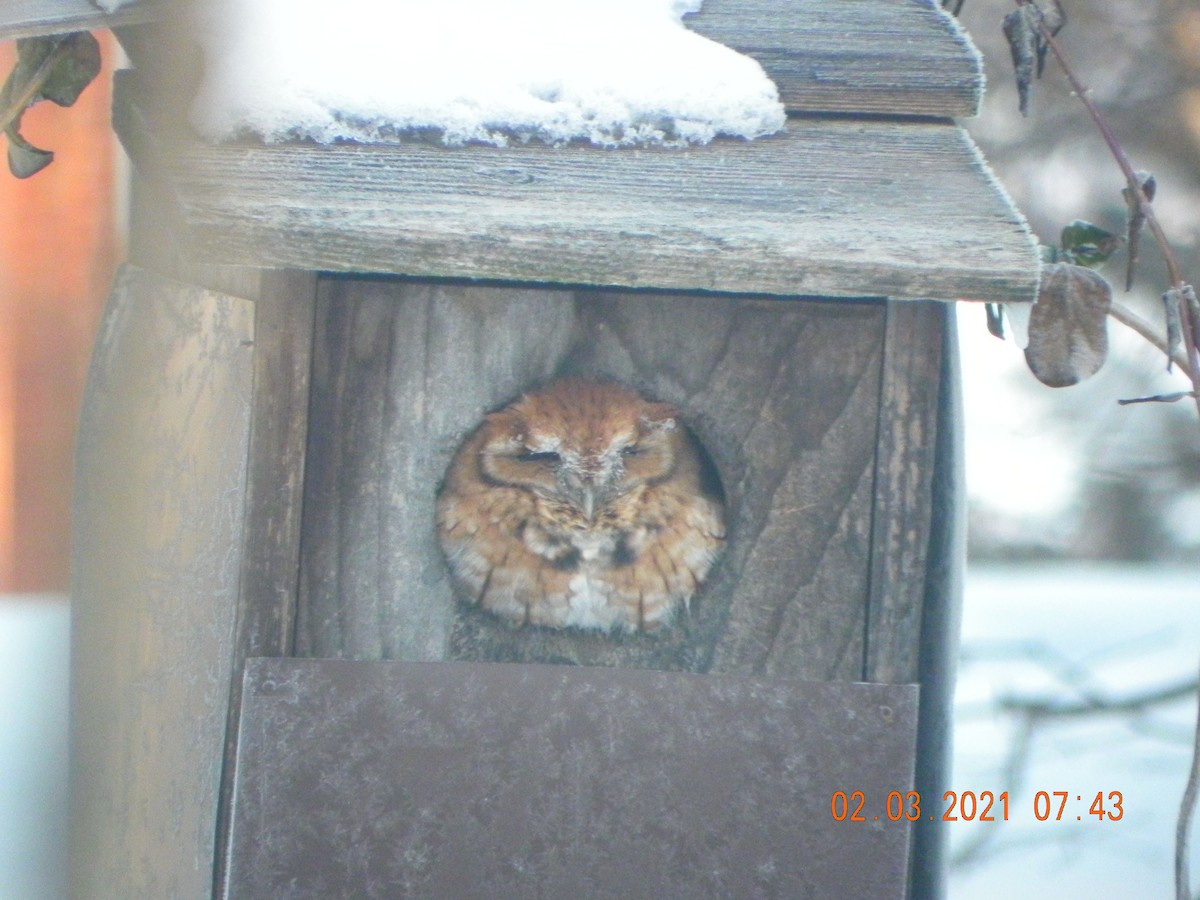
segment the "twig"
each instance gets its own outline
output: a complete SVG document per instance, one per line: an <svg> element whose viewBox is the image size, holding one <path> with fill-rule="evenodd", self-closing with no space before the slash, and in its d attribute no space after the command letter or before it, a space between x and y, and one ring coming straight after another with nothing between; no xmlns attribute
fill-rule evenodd
<svg viewBox="0 0 1200 900"><path fill-rule="evenodd" d="M1071 85L1074 92L1090 114L1126 179L1131 196L1136 198L1141 212L1163 255L1173 288L1180 291L1186 284L1180 264L1154 212L1151 201L1147 197L1132 165L1115 134L1089 95L1090 91L1077 77L1050 30L1039 17L1037 26L1042 39L1051 50ZM1190 364L1187 368L1196 394L1197 411L1200 415L1200 362L1194 337L1194 327L1188 309L1181 310L1187 358ZM1018 6L1029 5L1033 0L1015 0Z"/></svg>
<svg viewBox="0 0 1200 900"><path fill-rule="evenodd" d="M1150 323L1124 304L1114 300L1108 313L1115 319L1136 332L1145 339L1153 344L1166 355L1170 355L1172 361L1191 379L1192 369L1182 351L1176 350L1173 354L1169 351L1167 342L1155 328Z"/></svg>
<svg viewBox="0 0 1200 900"><path fill-rule="evenodd" d="M1051 50L1078 97L1090 114L1126 179L1130 196L1136 198L1139 212L1143 216L1165 260L1173 290L1183 291L1186 286L1182 269L1135 171L1115 134L1090 97L1088 88L1078 79L1050 30L1039 16L1037 25L1041 38ZM1182 800L1176 832L1175 860L1176 900L1191 900L1188 865L1190 823L1194 816L1200 789L1200 705L1198 705L1196 734L1188 783ZM1181 304L1180 314L1188 364L1186 370L1191 380L1198 413L1200 413L1200 356L1197 351L1195 324L1187 304ZM1033 0L1016 0L1018 5L1026 5Z"/></svg>
<svg viewBox="0 0 1200 900"><path fill-rule="evenodd" d="M1145 693L1114 699L1099 697L1090 697L1081 701L1061 702L1013 698L1002 699L999 705L1002 710L1021 714L1033 719L1054 718L1069 718L1099 714L1140 712L1152 705L1178 700L1195 694L1200 686L1196 679L1189 678L1179 683L1158 688Z"/></svg>
<svg viewBox="0 0 1200 900"><path fill-rule="evenodd" d="M20 92L0 113L0 132L6 131L17 120L33 101L53 71L71 49L70 44L62 39L39 65L27 82L22 86Z"/></svg>
<svg viewBox="0 0 1200 900"><path fill-rule="evenodd" d="M1010 745L1010 749L1000 781L1003 790L1016 795L1023 781L1035 726L1034 717L1024 717L1019 721L1017 733ZM982 858L996 839L999 833L998 829L988 828L976 832L974 838L959 848L949 862L952 867L967 867Z"/></svg>
<svg viewBox="0 0 1200 900"><path fill-rule="evenodd" d="M1181 803L1176 829L1175 858L1176 900L1191 900L1188 860L1190 839L1190 827L1196 811L1197 800L1200 795L1200 709L1197 710L1197 722L1192 751L1192 762L1188 780Z"/></svg>

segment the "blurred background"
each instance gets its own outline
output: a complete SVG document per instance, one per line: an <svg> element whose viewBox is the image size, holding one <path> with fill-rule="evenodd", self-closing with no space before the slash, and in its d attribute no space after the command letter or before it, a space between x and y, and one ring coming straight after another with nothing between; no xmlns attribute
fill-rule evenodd
<svg viewBox="0 0 1200 900"><path fill-rule="evenodd" d="M1194 402L1119 406L1117 400L1188 389L1184 377L1167 373L1163 355L1110 319L1111 356L1101 372L1079 386L1058 390L1042 387L1028 371L1018 347L987 335L982 309L958 305L963 356L969 529L969 558L957 692L953 787L960 791L1010 791L1010 822L952 823L950 897L1008 898L1017 886L1025 897L1119 896L1132 898L1173 896L1174 833L1195 731L1197 670L1200 666L1200 427ZM1192 0L1150 0L1134 4L1064 0L1069 21L1059 37L1066 54L1138 168L1155 174L1159 188L1155 208L1187 274L1200 279L1200 4ZM1062 227L1078 217L1120 234L1125 230L1124 180L1099 134L1052 58L1035 89L1030 115L1022 119L1001 20L1015 5L998 0L967 0L959 17L984 56L989 86L980 118L964 122L1043 244L1057 244ZM1161 329L1161 295L1169 283L1156 247L1144 241L1134 292L1116 297ZM1038 792L1066 791L1069 803L1061 820L1038 821L1033 806ZM1112 791L1123 794L1122 819L1098 819L1087 811L1098 792L1109 805ZM1123 288L1125 255L1122 250L1101 272ZM1194 838L1190 856L1195 892L1200 858Z"/></svg>
<svg viewBox="0 0 1200 900"><path fill-rule="evenodd" d="M1041 386L1027 371L1020 348L987 334L983 308L960 303L970 544L956 713L955 790L1010 792L1010 821L952 823L950 897L1009 897L1017 885L1029 898L1075 896L1163 897L1172 895L1173 829L1190 757L1200 656L1200 423L1193 403L1118 406L1118 399L1186 389L1157 351L1113 322L1111 357L1102 372L1082 385L1057 391ZM67 604L72 451L90 347L114 269L122 257L124 163L109 126L110 70L118 51L108 35L100 32L106 69L69 111L41 103L26 114L23 130L32 143L57 151L55 164L25 182L0 173L0 772L0 900L61 897L66 800ZM1069 21L1060 40L1136 164L1158 178L1156 208L1188 274L1200 274L1200 4L1193 0L1146 0L1137 4L1066 0ZM1009 0L966 0L960 17L984 56L990 84L981 117L965 123L1043 243L1056 243L1061 227L1077 217L1123 232L1122 176L1053 61L1036 88L1030 117L1021 118L1000 20L1013 7ZM1146 240L1136 290L1122 299L1157 325L1166 278L1155 248ZM1072 804L1062 821L1033 816L1036 792L1068 791ZM1087 814L1093 796L1122 792L1124 816L1116 822ZM0 43L0 74L10 71L14 47ZM1104 272L1115 284L1124 278L1120 253Z"/></svg>
<svg viewBox="0 0 1200 900"><path fill-rule="evenodd" d="M111 70L117 46L108 32L99 32L105 69L70 110L39 103L24 115L22 131L33 144L56 151L55 163L32 178L19 181L0 169L0 774L0 900L37 900L64 897L67 746L69 527L72 463L76 426L92 342L114 272L122 256L120 189L123 162L110 128ZM0 41L0 79L6 78L15 60L15 43Z"/></svg>

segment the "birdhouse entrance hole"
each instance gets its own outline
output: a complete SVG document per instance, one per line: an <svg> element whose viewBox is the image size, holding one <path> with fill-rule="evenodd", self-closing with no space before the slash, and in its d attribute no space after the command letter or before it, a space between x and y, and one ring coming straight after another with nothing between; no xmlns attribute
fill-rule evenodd
<svg viewBox="0 0 1200 900"><path fill-rule="evenodd" d="M875 460L887 304L579 290L477 287L387 279L323 279L318 295L296 646L300 655L370 659L438 659L623 664L665 669L742 671L822 680L863 678ZM650 635L517 629L456 604L437 540L435 493L455 452L488 411L499 409L523 391L565 375L609 378L673 407L707 452L723 486L728 544L691 610L669 633Z"/></svg>

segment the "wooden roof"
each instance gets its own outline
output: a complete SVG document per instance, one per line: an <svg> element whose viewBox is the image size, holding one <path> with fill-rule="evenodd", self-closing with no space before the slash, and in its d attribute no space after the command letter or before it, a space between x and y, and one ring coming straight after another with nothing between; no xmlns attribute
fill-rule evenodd
<svg viewBox="0 0 1200 900"><path fill-rule="evenodd" d="M932 0L706 0L700 12L687 18L688 25L700 33L758 59L776 81L786 107L797 110L947 116L975 115L983 88L982 66L968 39ZM140 0L122 7L114 14L105 14L90 0L4 0L0 5L0 39L149 22L176 0Z"/></svg>
<svg viewBox="0 0 1200 900"><path fill-rule="evenodd" d="M0 5L0 39L10 39L91 29L117 27L123 25L148 22L153 18L158 4L150 0L144 0L122 8L111 14L106 13L89 0L4 0Z"/></svg>
<svg viewBox="0 0 1200 900"><path fill-rule="evenodd" d="M683 150L527 146L446 148L424 144L378 145L249 144L207 145L167 125L156 101L156 42L127 29L121 37L145 78L125 77L118 90L115 124L141 175L156 182L196 255L207 261L268 267L771 294L1016 301L1033 299L1039 263L1025 223L987 171L973 143L950 118L975 113L983 84L978 55L958 26L933 0L706 0L702 12L685 20L697 31L757 58L778 85L791 117L785 134L752 142L729 138ZM50 19L52 9L91 9L85 0L16 0ZM121 12L144 17L155 8L144 0ZM13 16L0 13L0 33Z"/></svg>

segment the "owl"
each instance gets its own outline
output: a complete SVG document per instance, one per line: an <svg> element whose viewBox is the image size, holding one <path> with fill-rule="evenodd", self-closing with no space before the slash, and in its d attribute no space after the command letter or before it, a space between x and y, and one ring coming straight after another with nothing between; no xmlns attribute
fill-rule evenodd
<svg viewBox="0 0 1200 900"><path fill-rule="evenodd" d="M515 624L649 633L667 624L704 580L724 542L724 508L719 485L702 450L671 405L649 401L615 382L565 378L524 396L502 410L489 414L456 452L437 498L437 531L456 589L463 598Z"/></svg>

